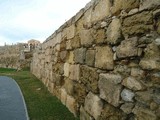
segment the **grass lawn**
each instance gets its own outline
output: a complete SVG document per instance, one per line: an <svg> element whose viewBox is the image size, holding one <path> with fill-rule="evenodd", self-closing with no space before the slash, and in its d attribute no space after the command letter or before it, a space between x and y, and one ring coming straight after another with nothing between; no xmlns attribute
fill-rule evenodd
<svg viewBox="0 0 160 120"><path fill-rule="evenodd" d="M19 85L24 96L26 103L30 119L31 120L79 120L78 118L74 118L73 114L69 112L69 110L54 96L49 93L47 89L42 83L40 80L39 80L27 70L21 71L17 71L13 69L8 69L0 68L0 76L7 76L11 77L16 80L16 81Z"/></svg>

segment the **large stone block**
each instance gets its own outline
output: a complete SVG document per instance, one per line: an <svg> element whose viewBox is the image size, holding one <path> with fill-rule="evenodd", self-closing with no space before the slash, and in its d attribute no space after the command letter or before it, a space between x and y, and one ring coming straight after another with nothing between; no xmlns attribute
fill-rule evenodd
<svg viewBox="0 0 160 120"><path fill-rule="evenodd" d="M100 43L104 43L106 41L106 37L105 30L104 29L100 29L94 32L96 33L92 34L94 35L95 43L98 43L96 44Z"/></svg>
<svg viewBox="0 0 160 120"><path fill-rule="evenodd" d="M85 85L87 90L90 91L94 92L92 93L97 93L98 85L98 73L95 71L97 70L90 67L85 66L81 66L80 69L80 81Z"/></svg>
<svg viewBox="0 0 160 120"><path fill-rule="evenodd" d="M79 63L83 64L85 60L86 50L86 48L80 48L75 50L74 51L74 59L75 63Z"/></svg>
<svg viewBox="0 0 160 120"><path fill-rule="evenodd" d="M122 84L128 88L136 91L137 90L143 90L145 88L143 84L141 82L137 80L133 77L128 77L123 80Z"/></svg>
<svg viewBox="0 0 160 120"><path fill-rule="evenodd" d="M92 45L94 40L91 33L91 30L81 30L79 34L81 41L81 45L86 46L91 46Z"/></svg>
<svg viewBox="0 0 160 120"><path fill-rule="evenodd" d="M65 105L66 105L67 95L67 93L65 89L63 88L61 88L60 92L61 90L61 98L60 96L61 102Z"/></svg>
<svg viewBox="0 0 160 120"><path fill-rule="evenodd" d="M156 8L158 6L160 6L160 0L141 0L141 2L139 10L141 11L142 10Z"/></svg>
<svg viewBox="0 0 160 120"><path fill-rule="evenodd" d="M138 56L138 47L137 49L138 41L136 37L134 38L130 38L129 40L125 40L121 42L121 44L117 47L116 52L118 58L122 58L129 57Z"/></svg>
<svg viewBox="0 0 160 120"><path fill-rule="evenodd" d="M143 34L147 32L151 32L149 31L153 30L153 24L152 26L153 22L152 13L147 11L145 11L140 13L124 18L122 28L122 34L123 32L124 36L131 35Z"/></svg>
<svg viewBox="0 0 160 120"><path fill-rule="evenodd" d="M67 59L68 63L73 64L74 64L74 52L72 51L69 52L68 61Z"/></svg>
<svg viewBox="0 0 160 120"><path fill-rule="evenodd" d="M127 12L132 9L138 7L139 7L139 0L114 0L113 5L112 9L111 7L111 12L113 15L117 15L120 14L121 10L125 10Z"/></svg>
<svg viewBox="0 0 160 120"><path fill-rule="evenodd" d="M88 92L90 93L86 96L84 106L85 110L96 119L100 116L101 112L102 112L103 104L102 100L96 95L90 92Z"/></svg>
<svg viewBox="0 0 160 120"><path fill-rule="evenodd" d="M71 45L73 49L81 47L80 46L80 39L79 35L77 35L72 39L71 40Z"/></svg>
<svg viewBox="0 0 160 120"><path fill-rule="evenodd" d="M65 63L64 66L64 76L69 77L70 64L69 63Z"/></svg>
<svg viewBox="0 0 160 120"><path fill-rule="evenodd" d="M73 116L77 116L77 104L75 99L71 96L67 95L66 104L67 107L70 111L71 112L75 115Z"/></svg>
<svg viewBox="0 0 160 120"><path fill-rule="evenodd" d="M141 59L140 64L140 66L144 69L152 70L155 69L160 70L160 51L159 53L160 50L158 46L156 44L152 43L148 45L145 51L145 54L143 59Z"/></svg>
<svg viewBox="0 0 160 120"><path fill-rule="evenodd" d="M110 9L111 5L110 0L100 0L98 4L97 4L92 12L91 22L92 21L93 22L103 19L105 17L109 16L110 14Z"/></svg>
<svg viewBox="0 0 160 120"><path fill-rule="evenodd" d="M149 110L149 109L138 106L137 106L133 109L133 113L136 115L136 119L139 120L157 120L157 118L155 114L153 114L155 113Z"/></svg>
<svg viewBox="0 0 160 120"><path fill-rule="evenodd" d="M70 73L69 78L72 80L77 80L78 82L80 75L80 65L71 65L70 68Z"/></svg>
<svg viewBox="0 0 160 120"><path fill-rule="evenodd" d="M87 50L86 54L86 58L85 63L89 66L94 66L95 60L95 50Z"/></svg>
<svg viewBox="0 0 160 120"><path fill-rule="evenodd" d="M67 28L67 39L72 39L75 35L75 29L76 31L75 26L74 24L72 25L71 26Z"/></svg>
<svg viewBox="0 0 160 120"><path fill-rule="evenodd" d="M107 30L107 42L109 42L111 44L115 44L119 43L122 39L121 30L121 23L120 19L116 18L114 18L110 24Z"/></svg>
<svg viewBox="0 0 160 120"><path fill-rule="evenodd" d="M80 112L80 120L93 120L93 118L86 112L82 106L81 105Z"/></svg>
<svg viewBox="0 0 160 120"><path fill-rule="evenodd" d="M116 107L119 106L120 102L120 94L122 87L119 83L121 83L122 77L120 75L110 74L100 74L99 79L98 86L100 90L100 97L105 100L109 103Z"/></svg>
<svg viewBox="0 0 160 120"><path fill-rule="evenodd" d="M113 53L111 48L107 46L103 47L96 47L96 52L95 63L95 67L97 67L101 69L103 69L112 70L114 66L113 59Z"/></svg>

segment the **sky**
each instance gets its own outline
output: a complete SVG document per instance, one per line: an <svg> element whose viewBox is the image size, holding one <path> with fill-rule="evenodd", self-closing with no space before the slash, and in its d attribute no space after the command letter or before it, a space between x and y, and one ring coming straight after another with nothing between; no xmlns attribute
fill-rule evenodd
<svg viewBox="0 0 160 120"><path fill-rule="evenodd" d="M84 7L91 0L0 0L0 46L4 45L5 43L9 45L13 44L22 43L26 42L31 39L35 39L40 41L43 42L48 37L64 23L77 13L80 9Z"/></svg>

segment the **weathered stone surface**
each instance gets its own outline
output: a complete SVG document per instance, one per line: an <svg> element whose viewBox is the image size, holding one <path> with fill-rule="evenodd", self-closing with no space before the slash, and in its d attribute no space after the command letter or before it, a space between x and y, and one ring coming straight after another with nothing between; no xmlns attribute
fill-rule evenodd
<svg viewBox="0 0 160 120"><path fill-rule="evenodd" d="M51 82L55 83L56 86L62 86L64 82L63 80L63 76L60 75L55 73L52 73L52 81Z"/></svg>
<svg viewBox="0 0 160 120"><path fill-rule="evenodd" d="M69 74L70 72L69 78L72 80L79 80L80 74L80 65L71 65L70 68L70 70Z"/></svg>
<svg viewBox="0 0 160 120"><path fill-rule="evenodd" d="M137 8L130 10L128 14L129 15L131 15L136 13L140 10Z"/></svg>
<svg viewBox="0 0 160 120"><path fill-rule="evenodd" d="M157 120L157 118L155 114L153 112L146 108L142 108L142 107L137 106L133 109L133 113L136 114L136 119L141 120Z"/></svg>
<svg viewBox="0 0 160 120"><path fill-rule="evenodd" d="M104 43L105 41L106 36L105 31L104 29L100 29L96 31L94 35L95 43L98 43L96 44L100 43Z"/></svg>
<svg viewBox="0 0 160 120"><path fill-rule="evenodd" d="M144 78L145 77L145 73L142 69L134 67L134 68L131 69L131 76L137 77L140 78Z"/></svg>
<svg viewBox="0 0 160 120"><path fill-rule="evenodd" d="M119 58L123 58L137 56L138 55L138 51L137 44L138 46L137 38L130 38L129 40L125 40L121 42L120 46L118 46L116 50L117 56Z"/></svg>
<svg viewBox="0 0 160 120"><path fill-rule="evenodd" d="M80 39L79 35L76 35L71 41L71 45L73 49L81 47L80 46Z"/></svg>
<svg viewBox="0 0 160 120"><path fill-rule="evenodd" d="M126 120L126 115L123 113L125 112L123 112L119 109L118 109L115 107L109 104L105 104L104 107L103 111L102 111L101 115L98 120Z"/></svg>
<svg viewBox="0 0 160 120"><path fill-rule="evenodd" d="M126 35L145 34L143 33L148 32L152 30L153 28L153 24L152 26L153 21L152 20L152 16L151 12L148 12L144 11L144 12L137 14L124 18L122 27L122 31L125 37Z"/></svg>
<svg viewBox="0 0 160 120"><path fill-rule="evenodd" d="M71 64L74 64L74 52L72 51L69 52L68 61L67 62Z"/></svg>
<svg viewBox="0 0 160 120"><path fill-rule="evenodd" d="M111 44L115 44L119 43L122 39L121 30L121 23L120 19L116 18L114 18L110 24L107 30L107 42Z"/></svg>
<svg viewBox="0 0 160 120"><path fill-rule="evenodd" d="M142 0L140 4L140 8L139 9L141 10L154 8L158 6L160 6L160 0L151 0L153 1L147 0Z"/></svg>
<svg viewBox="0 0 160 120"><path fill-rule="evenodd" d="M138 7L139 7L139 0L128 0L130 1L126 0L114 0L113 5L113 7L111 9L112 14L117 15L119 14L121 10L126 10L126 12L127 12L132 9Z"/></svg>
<svg viewBox="0 0 160 120"><path fill-rule="evenodd" d="M92 45L94 40L92 34L91 35L91 30L81 30L79 34L81 41L81 45L86 46L91 46Z"/></svg>
<svg viewBox="0 0 160 120"><path fill-rule="evenodd" d="M134 106L134 104L132 103L126 103L124 104L120 107L121 111L122 109L124 113L125 111L125 113L130 114L131 113Z"/></svg>
<svg viewBox="0 0 160 120"><path fill-rule="evenodd" d="M93 120L93 118L86 112L82 106L81 105L80 112L80 120Z"/></svg>
<svg viewBox="0 0 160 120"><path fill-rule="evenodd" d="M155 83L160 84L160 72L155 72L157 73L153 73L151 76L151 79L153 83Z"/></svg>
<svg viewBox="0 0 160 120"><path fill-rule="evenodd" d="M87 95L86 85L85 87L84 84L80 84L80 83L73 81L73 90L74 94L73 95L76 100L77 101L79 105L84 105L85 98Z"/></svg>
<svg viewBox="0 0 160 120"><path fill-rule="evenodd" d="M66 41L66 49L68 50L72 49L71 42L71 40L67 40L69 41Z"/></svg>
<svg viewBox="0 0 160 120"><path fill-rule="evenodd" d="M67 39L72 39L75 35L75 29L76 31L75 26L76 25L72 25L68 27L67 30Z"/></svg>
<svg viewBox="0 0 160 120"><path fill-rule="evenodd" d="M155 40L155 44L158 46L160 46L160 38L158 38Z"/></svg>
<svg viewBox="0 0 160 120"><path fill-rule="evenodd" d="M61 98L60 96L61 102L65 105L66 105L67 93L65 89L63 88L61 88L60 92L61 90Z"/></svg>
<svg viewBox="0 0 160 120"><path fill-rule="evenodd" d="M100 0L98 4L97 4L92 12L91 21L93 22L103 19L105 17L110 15L110 9L111 5L110 0Z"/></svg>
<svg viewBox="0 0 160 120"><path fill-rule="evenodd" d="M149 91L138 92L134 93L136 94L135 99L140 102L149 106L150 103L152 99L152 93L153 95L152 91L148 90Z"/></svg>
<svg viewBox="0 0 160 120"><path fill-rule="evenodd" d="M69 63L65 63L64 66L64 76L69 77L70 64Z"/></svg>
<svg viewBox="0 0 160 120"><path fill-rule="evenodd" d="M66 77L64 87L67 93L68 94L72 96L73 96L74 92L74 84L73 80L71 80L67 78Z"/></svg>
<svg viewBox="0 0 160 120"><path fill-rule="evenodd" d="M114 72L120 74L121 74L125 76L128 76L130 74L131 70L127 65L117 65L116 67L115 65Z"/></svg>
<svg viewBox="0 0 160 120"><path fill-rule="evenodd" d="M121 92L121 96L123 100L129 102L133 102L133 99L135 95L131 90L125 89Z"/></svg>
<svg viewBox="0 0 160 120"><path fill-rule="evenodd" d="M102 112L103 104L102 100L96 95L91 92L88 92L90 93L86 96L85 101L84 107L86 111L96 119L100 116L101 112Z"/></svg>
<svg viewBox="0 0 160 120"><path fill-rule="evenodd" d="M153 43L152 43L148 45L145 51L145 54L143 59L141 59L140 64L140 66L144 69L152 70L155 69L160 70L160 51L159 53L160 49L159 50L158 46Z"/></svg>
<svg viewBox="0 0 160 120"><path fill-rule="evenodd" d="M93 93L97 93L98 89L97 91L98 87L98 72L97 74L96 69L89 67L85 66L81 66L80 69L80 80L86 87L88 91L92 91Z"/></svg>
<svg viewBox="0 0 160 120"><path fill-rule="evenodd" d="M79 63L83 64L85 60L86 50L86 48L80 48L75 50L74 51L74 59L75 63Z"/></svg>
<svg viewBox="0 0 160 120"><path fill-rule="evenodd" d="M130 89L135 90L143 90L144 89L144 85L139 81L138 81L133 77L128 77L124 79L122 83L123 85Z"/></svg>
<svg viewBox="0 0 160 120"><path fill-rule="evenodd" d="M73 116L77 116L77 105L75 99L71 96L67 95L66 104L67 108L75 115Z"/></svg>
<svg viewBox="0 0 160 120"><path fill-rule="evenodd" d="M67 51L63 51L61 52L60 53L60 57L62 61L65 61L67 57L67 53L69 53Z"/></svg>
<svg viewBox="0 0 160 120"><path fill-rule="evenodd" d="M123 78L119 75L111 74L100 74L99 79L98 86L100 90L100 97L105 100L109 103L116 107L119 106L120 97L120 93L122 88L122 86L117 83L120 83L122 79Z"/></svg>
<svg viewBox="0 0 160 120"><path fill-rule="evenodd" d="M85 63L89 66L94 66L95 58L95 50L87 50L86 54L86 58Z"/></svg>
<svg viewBox="0 0 160 120"><path fill-rule="evenodd" d="M96 52L95 63L95 67L97 67L103 69L112 70L114 66L113 59L113 53L111 48L107 46L103 47L96 47Z"/></svg>

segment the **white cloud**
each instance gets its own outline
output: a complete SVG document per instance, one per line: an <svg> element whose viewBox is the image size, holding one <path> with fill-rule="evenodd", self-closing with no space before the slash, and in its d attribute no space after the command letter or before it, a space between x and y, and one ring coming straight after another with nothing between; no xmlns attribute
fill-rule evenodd
<svg viewBox="0 0 160 120"><path fill-rule="evenodd" d="M91 0L20 0L11 1L9 0L4 0L5 2L0 3L0 7L3 9L0 12L0 31L5 30L7 30L7 34L6 32L5 35L0 34L0 43L3 43L4 39L7 42L13 41L11 42L24 41L30 39L40 39L42 42L46 38L62 25L65 21L69 19L73 16ZM9 37L14 37L13 39Z"/></svg>

